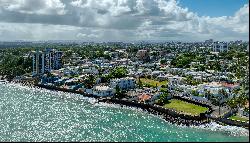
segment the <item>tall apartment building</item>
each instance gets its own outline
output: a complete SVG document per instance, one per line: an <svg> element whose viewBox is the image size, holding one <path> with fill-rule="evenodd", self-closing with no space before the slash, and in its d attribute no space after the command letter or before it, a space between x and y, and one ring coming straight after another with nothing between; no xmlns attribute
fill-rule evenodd
<svg viewBox="0 0 250 143"><path fill-rule="evenodd" d="M41 51L37 50L32 52L33 60L33 69L32 76L42 74L46 72L50 72L52 70L57 70L61 68L62 66L62 58L63 52L61 51L57 51L53 49L48 48L44 51Z"/></svg>
<svg viewBox="0 0 250 143"><path fill-rule="evenodd" d="M213 52L221 52L228 51L228 43L224 42L214 42L213 45Z"/></svg>
<svg viewBox="0 0 250 143"><path fill-rule="evenodd" d="M44 53L42 51L36 50L37 51L32 51L33 63L32 68L33 66L33 70L32 75L35 75L44 73L44 63L45 65L44 60Z"/></svg>

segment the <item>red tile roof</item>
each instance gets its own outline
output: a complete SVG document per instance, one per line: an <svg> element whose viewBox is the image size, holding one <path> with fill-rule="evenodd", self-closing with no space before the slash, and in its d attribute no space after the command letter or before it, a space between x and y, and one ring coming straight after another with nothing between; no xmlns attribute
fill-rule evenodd
<svg viewBox="0 0 250 143"><path fill-rule="evenodd" d="M141 101L145 101L151 98L151 96L147 94L143 94L139 96L139 100Z"/></svg>

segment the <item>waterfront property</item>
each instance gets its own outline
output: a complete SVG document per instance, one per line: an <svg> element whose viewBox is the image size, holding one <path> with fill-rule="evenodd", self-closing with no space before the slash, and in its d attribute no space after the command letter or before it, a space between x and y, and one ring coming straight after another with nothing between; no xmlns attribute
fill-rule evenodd
<svg viewBox="0 0 250 143"><path fill-rule="evenodd" d="M204 112L208 111L208 108L197 105L190 103L189 103L185 101L174 99L172 99L168 101L167 102L163 107L173 109L177 111L181 112L185 114L198 115L201 113L206 113Z"/></svg>
<svg viewBox="0 0 250 143"><path fill-rule="evenodd" d="M93 87L93 95L100 96L113 96L115 93L115 89L110 87L106 85L97 85Z"/></svg>
<svg viewBox="0 0 250 143"><path fill-rule="evenodd" d="M243 122L241 121L248 122L249 122L249 118L247 117L243 117L238 115L234 115L228 118L232 120L237 120Z"/></svg>
<svg viewBox="0 0 250 143"><path fill-rule="evenodd" d="M132 77L125 77L127 78L112 79L110 81L110 86L111 88L115 88L117 86L121 89L125 90L130 89L136 88L135 87L135 79Z"/></svg>

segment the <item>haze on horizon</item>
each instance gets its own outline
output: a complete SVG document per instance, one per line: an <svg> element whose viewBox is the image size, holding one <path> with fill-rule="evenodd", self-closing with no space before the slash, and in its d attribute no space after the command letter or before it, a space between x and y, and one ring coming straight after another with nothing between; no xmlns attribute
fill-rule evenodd
<svg viewBox="0 0 250 143"><path fill-rule="evenodd" d="M137 40L152 41L203 41L211 38L217 40L223 41L238 40L249 40L249 4L248 0L228 0L228 3L219 2L212 10L211 1L215 4L217 0L199 0L199 3L205 2L199 6L195 5L198 0L190 0L187 7L183 0L70 0L0 0L0 41L23 40L30 40L34 41L43 40L72 40L95 41L133 41ZM206 16L202 10L206 5L210 6L206 12ZM231 6L239 7L235 12ZM197 7L191 7L192 5ZM191 10L198 9L195 11Z"/></svg>

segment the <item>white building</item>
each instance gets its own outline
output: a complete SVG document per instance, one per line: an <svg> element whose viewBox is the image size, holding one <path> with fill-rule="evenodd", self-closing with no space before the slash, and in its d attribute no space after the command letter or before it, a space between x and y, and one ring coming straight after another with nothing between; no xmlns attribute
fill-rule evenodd
<svg viewBox="0 0 250 143"><path fill-rule="evenodd" d="M116 88L117 84L119 87L119 88L124 90L129 89L135 88L135 79L132 77L125 77L127 78L114 79L110 80L110 84L111 88Z"/></svg>
<svg viewBox="0 0 250 143"><path fill-rule="evenodd" d="M213 45L213 52L222 52L230 50L228 48L228 43L222 42L214 42Z"/></svg>
<svg viewBox="0 0 250 143"><path fill-rule="evenodd" d="M33 63L33 70L32 75L38 75L42 74L46 72L50 72L52 70L57 70L61 68L62 66L62 58L63 52L54 50L48 48L43 52L44 51L35 50L37 51L32 51Z"/></svg>
<svg viewBox="0 0 250 143"><path fill-rule="evenodd" d="M32 75L34 75L43 74L45 69L43 68L45 68L44 64L45 66L44 59L44 53L42 51L36 50L37 51L32 51L33 63L32 68L33 66L33 70Z"/></svg>
<svg viewBox="0 0 250 143"><path fill-rule="evenodd" d="M171 89L173 89L177 86L183 84L183 77L178 76L174 76L172 77L168 77L169 83L170 90Z"/></svg>
<svg viewBox="0 0 250 143"><path fill-rule="evenodd" d="M93 89L93 95L100 96L113 96L115 93L115 89L108 86L102 85L96 85L98 86L94 86Z"/></svg>

